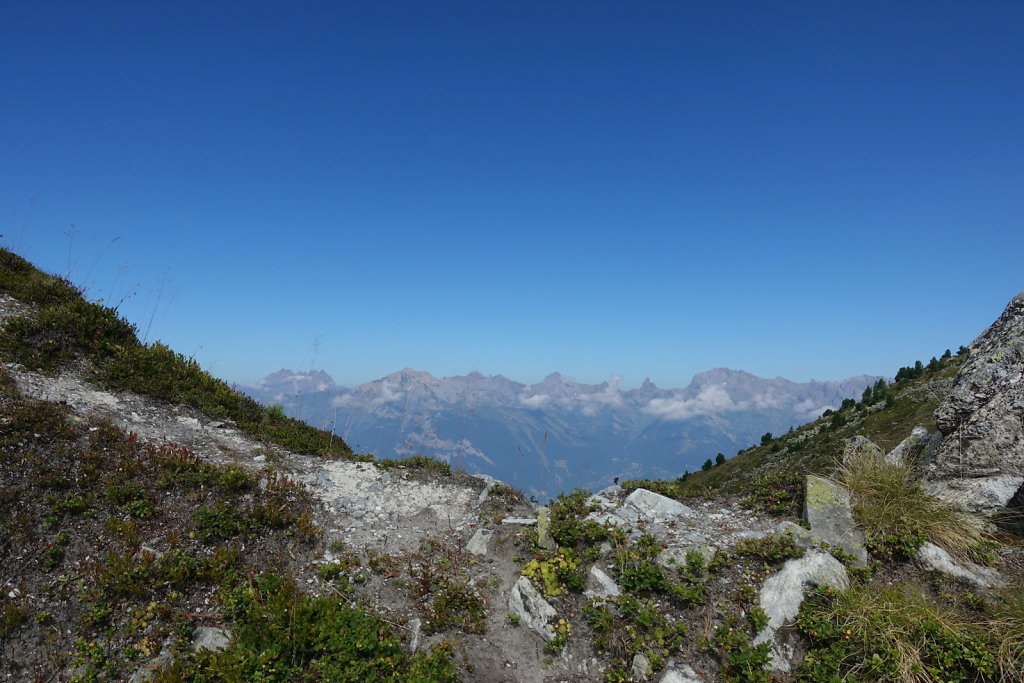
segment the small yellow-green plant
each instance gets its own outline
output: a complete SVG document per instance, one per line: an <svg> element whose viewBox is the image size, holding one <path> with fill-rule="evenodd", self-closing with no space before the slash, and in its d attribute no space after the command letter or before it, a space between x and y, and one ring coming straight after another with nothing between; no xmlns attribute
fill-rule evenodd
<svg viewBox="0 0 1024 683"><path fill-rule="evenodd" d="M572 632L572 625L563 618L559 618L558 622L553 626L554 636L544 647L551 652L557 652L564 649Z"/></svg>
<svg viewBox="0 0 1024 683"><path fill-rule="evenodd" d="M578 566L577 562L565 549L560 551L535 557L523 567L521 574L530 579L546 597L554 597L565 594L568 589L566 584L567 578L574 586L580 581L574 577Z"/></svg>

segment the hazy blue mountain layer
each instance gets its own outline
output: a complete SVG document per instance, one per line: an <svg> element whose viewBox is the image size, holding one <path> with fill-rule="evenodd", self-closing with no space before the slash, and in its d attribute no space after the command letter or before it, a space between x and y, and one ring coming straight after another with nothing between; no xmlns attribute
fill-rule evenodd
<svg viewBox="0 0 1024 683"><path fill-rule="evenodd" d="M595 385L583 384L554 372L538 384L525 385L499 375L485 376L478 373L439 379L425 372L406 369L351 389L337 386L324 371L298 372L282 369L243 389L265 404L282 404L288 414L316 426L335 430L355 451L400 458L422 454L445 460L472 473L487 473L542 498L574 487L599 488L618 478L674 477L700 468L705 460L723 452L727 457L759 441L764 432L780 433L817 417L827 408L837 408L844 398L857 397L879 378L861 375L841 381L797 383L782 378L764 379L745 372L720 368L697 374L687 388L662 390L648 380L638 389L620 390L615 379Z"/></svg>

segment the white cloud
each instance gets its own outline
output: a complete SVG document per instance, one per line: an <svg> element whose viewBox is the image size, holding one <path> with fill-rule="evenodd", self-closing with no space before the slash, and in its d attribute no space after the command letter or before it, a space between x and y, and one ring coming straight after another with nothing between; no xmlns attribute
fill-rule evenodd
<svg viewBox="0 0 1024 683"><path fill-rule="evenodd" d="M787 396L779 392L765 392L757 395L753 400L755 406L759 409L775 409L785 407Z"/></svg>
<svg viewBox="0 0 1024 683"><path fill-rule="evenodd" d="M793 407L794 412L802 418L808 421L816 419L827 409L835 410L835 406L829 405L818 405L809 399L805 399Z"/></svg>
<svg viewBox="0 0 1024 683"><path fill-rule="evenodd" d="M379 386L379 393L368 400L361 399L352 394L347 394L339 396L332 401L332 406L337 407L342 407L359 405L364 407L375 408L387 403L400 401L405 398L406 392L395 389L393 385L383 381Z"/></svg>
<svg viewBox="0 0 1024 683"><path fill-rule="evenodd" d="M527 397L521 397L519 402L530 408L541 408L548 404L551 400L551 396L546 394L535 394Z"/></svg>
<svg viewBox="0 0 1024 683"><path fill-rule="evenodd" d="M734 402L729 396L725 389L720 386L707 386L694 398L654 398L644 408L647 412L669 420L684 420L700 415L709 415L744 409L748 406L746 402Z"/></svg>

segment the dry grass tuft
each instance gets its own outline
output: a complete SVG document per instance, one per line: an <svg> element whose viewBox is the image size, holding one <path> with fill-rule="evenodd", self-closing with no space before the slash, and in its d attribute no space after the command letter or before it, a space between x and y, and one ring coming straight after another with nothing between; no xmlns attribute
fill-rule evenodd
<svg viewBox="0 0 1024 683"><path fill-rule="evenodd" d="M971 560L981 559L981 549L991 536L984 519L978 515L961 510L931 496L917 483L913 466L907 463L889 463L880 453L852 449L847 451L839 475L840 482L851 493L855 518L869 536L878 539L903 539L918 536L945 549L957 558Z"/></svg>

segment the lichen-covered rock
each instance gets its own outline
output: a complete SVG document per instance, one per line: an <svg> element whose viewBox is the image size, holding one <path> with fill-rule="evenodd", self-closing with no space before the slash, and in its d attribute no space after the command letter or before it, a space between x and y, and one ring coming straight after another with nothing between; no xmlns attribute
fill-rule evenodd
<svg viewBox="0 0 1024 683"><path fill-rule="evenodd" d="M1003 506L1017 493L1005 485L1015 477L1024 482L1024 291L1011 301L1001 316L969 346L969 357L957 375L952 389L936 410L935 421L944 437L927 472L927 479L941 484L929 487L935 494L954 501L969 509L990 512ZM942 486L941 482L958 479L988 479L1000 477L999 486L982 485L977 488L987 494L988 500L972 499L955 495L954 487Z"/></svg>
<svg viewBox="0 0 1024 683"><path fill-rule="evenodd" d="M548 507L540 507L537 511L537 545L543 549L552 551L557 550L558 546L551 533L551 525Z"/></svg>
<svg viewBox="0 0 1024 683"><path fill-rule="evenodd" d="M826 543L831 547L838 548L855 558L853 562L854 566L863 567L867 565L867 552L863 533L855 526L848 492L831 481L809 474L805 479L805 494L804 517L810 527L810 535L817 541Z"/></svg>

